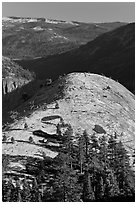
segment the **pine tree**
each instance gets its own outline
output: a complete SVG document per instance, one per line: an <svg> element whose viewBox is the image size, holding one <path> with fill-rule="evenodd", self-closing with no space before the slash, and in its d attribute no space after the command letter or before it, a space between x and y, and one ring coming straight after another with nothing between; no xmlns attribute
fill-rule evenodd
<svg viewBox="0 0 137 204"><path fill-rule="evenodd" d="M120 191L119 190L118 183L115 175L113 170L111 169L109 169L106 171L107 175L105 177L105 187L104 196L106 200L110 200L108 199L118 196Z"/></svg>
<svg viewBox="0 0 137 204"><path fill-rule="evenodd" d="M12 195L11 197L12 189L13 191L14 187L12 183L12 179L9 179L8 183L7 184L6 193L5 191L5 196L4 197L6 198L4 198L6 202L8 202L13 201L11 199Z"/></svg>
<svg viewBox="0 0 137 204"><path fill-rule="evenodd" d="M6 142L7 139L6 135L3 135L2 141L5 142Z"/></svg>
<svg viewBox="0 0 137 204"><path fill-rule="evenodd" d="M90 147L91 145L93 149L94 148L96 151L99 147L99 145L96 135L94 134L96 133L92 134L90 140L91 140Z"/></svg>
<svg viewBox="0 0 137 204"><path fill-rule="evenodd" d="M109 165L112 169L116 169L117 161L117 155L118 157L117 150L117 143L113 136L111 135L108 141L108 146L107 157L109 161Z"/></svg>
<svg viewBox="0 0 137 204"><path fill-rule="evenodd" d="M108 152L107 144L107 140L105 136L102 136L100 139L99 154L98 153L99 159L100 160L103 167L104 168L106 169L109 164L107 163L109 162L107 157L108 155L107 150Z"/></svg>
<svg viewBox="0 0 137 204"><path fill-rule="evenodd" d="M23 181L23 187L22 200L23 202L27 202L31 201L31 190L26 178L26 176Z"/></svg>
<svg viewBox="0 0 137 204"><path fill-rule="evenodd" d="M83 189L82 198L83 196L83 201L92 201L96 198L95 197L92 184L91 182L91 178L93 175L91 172L91 167L92 157L89 155L92 154L92 147L90 150L90 144L88 135L86 131L86 129L83 133L82 137L81 135L81 141L80 139L81 144L80 149L80 159L83 166L84 174ZM83 149L82 147L83 145Z"/></svg>
<svg viewBox="0 0 137 204"><path fill-rule="evenodd" d="M21 191L20 186L21 184L19 180L16 181L17 197L17 202L22 202Z"/></svg>
<svg viewBox="0 0 137 204"><path fill-rule="evenodd" d="M119 141L116 147L117 149L117 163L115 165L115 170L117 177L117 178L119 182L119 188L124 190L126 197L128 193L130 196L131 194L131 189L130 191L132 184L133 176L129 161L129 156L128 158L127 152L124 147L121 141Z"/></svg>
<svg viewBox="0 0 137 204"><path fill-rule="evenodd" d="M84 177L83 190L83 200L84 202L89 201L94 201L95 200L95 196L91 182L91 175L88 171L87 168L84 173Z"/></svg>
<svg viewBox="0 0 137 204"><path fill-rule="evenodd" d="M90 142L88 150L88 155L89 153L88 160L88 170L90 173L91 180L93 192L94 194L94 199L98 199L100 194L100 180L102 168L99 158L98 153L99 155L99 143L97 138L95 134L92 134L90 138Z"/></svg>
<svg viewBox="0 0 137 204"><path fill-rule="evenodd" d="M58 172L55 179L54 185L53 188L54 186L54 191L53 196L56 197L56 201L65 202L66 200L66 187L65 182L67 182L68 175L69 171L67 167L67 157L64 153L60 153L58 156Z"/></svg>
<svg viewBox="0 0 137 204"><path fill-rule="evenodd" d="M80 185L78 184L78 180L77 176L74 171L70 168L69 161L69 156L66 154L61 153L60 156L60 164L59 168L58 173L56 176L55 182L53 187L53 191L54 191L53 195L56 199L56 201L65 202L76 202L80 201L81 193L80 195L81 188L80 190Z"/></svg>
<svg viewBox="0 0 137 204"><path fill-rule="evenodd" d="M100 189L99 187L99 195L98 199L101 199L102 200L104 196L104 192L105 190L103 177L101 175L100 179L99 184Z"/></svg>
<svg viewBox="0 0 137 204"><path fill-rule="evenodd" d="M15 141L14 137L11 137L11 142L14 143L15 143Z"/></svg>
<svg viewBox="0 0 137 204"><path fill-rule="evenodd" d="M106 187L108 186L108 174L110 166L109 167L108 152L107 143L107 139L104 134L100 139L99 137L99 151L97 155L98 156L98 160L100 165L100 175L98 176L99 178L97 185L97 189L96 198L99 200L104 200L106 191Z"/></svg>
<svg viewBox="0 0 137 204"><path fill-rule="evenodd" d="M41 196L40 195L38 186L36 178L35 177L32 183L32 187L31 196L31 202L40 202L41 200Z"/></svg>
<svg viewBox="0 0 137 204"><path fill-rule="evenodd" d="M86 165L88 164L89 156L89 140L88 135L86 131L87 130L85 130L79 139L79 154L80 166L80 170L81 174L82 174L85 168L85 163Z"/></svg>
<svg viewBox="0 0 137 204"><path fill-rule="evenodd" d="M68 125L68 127L64 135L62 136L65 138L64 141L64 145L66 152L67 155L69 159L69 162L71 170L73 169L73 141L72 143L73 130L71 126L72 125Z"/></svg>
<svg viewBox="0 0 137 204"><path fill-rule="evenodd" d="M88 150L89 146L89 140L88 135L86 129L83 133L83 137L85 141L85 154L87 164L88 162L89 155L87 154L89 154Z"/></svg>
<svg viewBox="0 0 137 204"><path fill-rule="evenodd" d="M90 139L90 143L88 145L88 159L89 167L92 168L92 167L95 168L99 167L98 155L99 151L99 144L97 139L94 133L93 135L91 135Z"/></svg>
<svg viewBox="0 0 137 204"><path fill-rule="evenodd" d="M59 105L58 102L56 102L55 109L59 109Z"/></svg>
<svg viewBox="0 0 137 204"><path fill-rule="evenodd" d="M131 193L132 185L133 185L132 182L134 178L133 175L129 162L129 158L125 149L121 141L117 142L111 135L110 141L109 139L108 152L108 157L110 162L110 166L113 170L116 176L118 183L119 189L122 193L123 195L123 192L125 196L130 196L133 194Z"/></svg>
<svg viewBox="0 0 137 204"><path fill-rule="evenodd" d="M80 168L80 172L82 175L83 171L83 165L85 161L85 148L84 150L85 141L83 137L81 136L79 139L79 154Z"/></svg>
<svg viewBox="0 0 137 204"><path fill-rule="evenodd" d="M57 127L57 128L56 132L59 137L60 137L62 133L61 132L61 126L59 122L56 127Z"/></svg>
<svg viewBox="0 0 137 204"><path fill-rule="evenodd" d="M32 143L34 143L33 137L31 135L29 138L29 142Z"/></svg>
<svg viewBox="0 0 137 204"><path fill-rule="evenodd" d="M29 128L28 127L27 123L25 121L24 128L25 129Z"/></svg>

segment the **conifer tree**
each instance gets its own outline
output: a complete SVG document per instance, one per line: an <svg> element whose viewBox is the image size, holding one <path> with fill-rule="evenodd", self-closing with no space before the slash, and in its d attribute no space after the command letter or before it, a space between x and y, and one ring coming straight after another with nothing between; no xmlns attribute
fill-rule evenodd
<svg viewBox="0 0 137 204"><path fill-rule="evenodd" d="M97 188L96 198L100 200L103 200L105 197L106 186L108 186L108 181L107 183L108 177L107 179L109 168L110 168L109 165L109 161L107 157L108 156L107 139L104 134L100 139L99 137L99 151L97 155L98 156L98 160L100 165L100 173L98 183L97 185L98 189Z"/></svg>
<svg viewBox="0 0 137 204"><path fill-rule="evenodd" d="M27 129L28 127L27 123L25 121L24 125L24 129Z"/></svg>
<svg viewBox="0 0 137 204"><path fill-rule="evenodd" d="M106 200L119 195L119 189L117 180L113 170L111 169L107 169L107 172L106 170L107 175L105 177L105 187L104 196Z"/></svg>
<svg viewBox="0 0 137 204"><path fill-rule="evenodd" d="M88 135L86 129L83 133L83 137L85 141L85 153L86 161L88 164L88 159L89 157L88 158L89 154L88 156L89 151L88 153L89 144L89 140Z"/></svg>
<svg viewBox="0 0 137 204"><path fill-rule="evenodd" d="M29 137L29 142L32 143L34 143L34 140L32 136Z"/></svg>
<svg viewBox="0 0 137 204"><path fill-rule="evenodd" d="M59 105L58 102L56 102L55 107L55 109L59 109Z"/></svg>
<svg viewBox="0 0 137 204"><path fill-rule="evenodd" d="M92 149L89 142L89 138L87 133L85 129L85 131L83 133L81 140L81 147L80 149L82 157L80 158L83 164L84 175L83 190L82 197L83 195L83 201L92 201L96 198L95 197L92 184L91 182L91 178L93 175L90 170L91 170L92 157L89 155L92 154ZM83 149L82 147L83 145Z"/></svg>
<svg viewBox="0 0 137 204"><path fill-rule="evenodd" d="M103 167L104 168L108 168L106 167L110 164L108 164L108 160L107 155L108 157L107 152L108 148L107 147L107 140L105 136L102 136L100 139L99 154L98 153L99 157L99 161L100 160Z"/></svg>
<svg viewBox="0 0 137 204"><path fill-rule="evenodd" d="M133 176L131 168L129 162L129 158L125 149L121 141L117 142L116 141L111 135L110 141L109 139L108 152L108 157L110 162L110 166L113 170L116 176L118 182L119 190L125 194L125 196L130 196L132 195L131 191L132 187Z"/></svg>
<svg viewBox="0 0 137 204"><path fill-rule="evenodd" d="M61 126L59 122L56 127L57 127L56 132L59 137L61 136Z"/></svg>
<svg viewBox="0 0 137 204"><path fill-rule="evenodd" d="M15 141L14 137L11 137L11 142L14 143L15 143Z"/></svg>
<svg viewBox="0 0 137 204"><path fill-rule="evenodd" d="M93 189L91 182L91 174L87 171L89 170L85 169L84 176L83 191L83 200L84 202L89 201L94 201L95 199L95 197Z"/></svg>
<svg viewBox="0 0 137 204"><path fill-rule="evenodd" d="M19 180L16 181L17 197L17 202L22 202L21 191L20 186L21 184Z"/></svg>
<svg viewBox="0 0 137 204"><path fill-rule="evenodd" d="M11 194L13 189L14 188L12 183L12 179L9 179L7 186L5 200L6 202L10 202L11 200L11 196L12 198Z"/></svg>
<svg viewBox="0 0 137 204"><path fill-rule="evenodd" d="M25 202L23 201L27 202L31 201L31 190L26 178L27 177L24 177L23 184L23 188L22 201Z"/></svg>
<svg viewBox="0 0 137 204"><path fill-rule="evenodd" d="M116 147L117 149L117 163L115 165L115 170L119 184L119 188L124 190L126 197L128 193L130 196L131 194L131 186L133 176L129 161L129 156L128 158L127 152L124 147L121 141L119 141Z"/></svg>
<svg viewBox="0 0 137 204"><path fill-rule="evenodd" d="M117 154L118 156L117 152L117 148L115 147L117 147L117 143L113 136L111 135L108 141L108 151L107 155L108 153L109 164L111 168L115 169L116 167L115 166L117 162Z"/></svg>
<svg viewBox="0 0 137 204"><path fill-rule="evenodd" d="M100 193L100 191L103 190L103 186L102 186L102 190L100 184L101 178L100 179L101 175L102 168L101 163L99 157L99 143L97 138L95 134L92 134L90 138L89 150L88 151L89 156L88 163L88 171L89 169L92 184L92 188L94 193L94 199L99 199Z"/></svg>
<svg viewBox="0 0 137 204"><path fill-rule="evenodd" d="M79 139L79 154L80 168L80 172L82 175L83 171L83 165L85 161L85 148L84 150L85 141L82 135Z"/></svg>
<svg viewBox="0 0 137 204"><path fill-rule="evenodd" d="M73 141L72 143L73 130L71 126L72 125L68 125L68 127L64 135L62 136L65 138L64 141L64 145L66 152L67 156L68 155L70 167L72 171L73 165Z"/></svg>
<svg viewBox="0 0 137 204"><path fill-rule="evenodd" d="M53 188L54 193L53 194L53 195L56 199L56 201L65 202L71 202L80 201L80 195L81 197L80 191L80 187L78 183L78 179L76 174L75 173L70 167L69 162L69 158L67 154L60 153L60 164L58 174L57 174Z"/></svg>
<svg viewBox="0 0 137 204"><path fill-rule="evenodd" d="M99 186L100 186L99 191L99 198L97 198L102 200L104 196L104 193L105 189L103 177L102 176L100 177Z"/></svg>
<svg viewBox="0 0 137 204"><path fill-rule="evenodd" d="M31 201L34 202L40 202L41 200L41 196L40 195L38 186L36 178L35 177L32 183L32 187L31 196Z"/></svg>
<svg viewBox="0 0 137 204"><path fill-rule="evenodd" d="M7 138L5 134L4 133L2 140L4 142L6 142Z"/></svg>

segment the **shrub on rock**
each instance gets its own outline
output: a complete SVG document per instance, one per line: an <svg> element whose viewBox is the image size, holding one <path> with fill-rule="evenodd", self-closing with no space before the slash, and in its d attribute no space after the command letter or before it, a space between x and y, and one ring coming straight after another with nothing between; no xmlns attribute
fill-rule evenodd
<svg viewBox="0 0 137 204"><path fill-rule="evenodd" d="M14 137L11 137L11 142L14 143L15 143L15 141Z"/></svg>
<svg viewBox="0 0 137 204"><path fill-rule="evenodd" d="M27 123L24 124L24 129L27 129L28 127Z"/></svg>
<svg viewBox="0 0 137 204"><path fill-rule="evenodd" d="M2 139L3 142L6 142L7 138L5 134Z"/></svg>
<svg viewBox="0 0 137 204"><path fill-rule="evenodd" d="M31 135L29 138L29 142L32 143L34 143L33 137Z"/></svg>
<svg viewBox="0 0 137 204"><path fill-rule="evenodd" d="M59 109L59 105L56 101L55 109Z"/></svg>

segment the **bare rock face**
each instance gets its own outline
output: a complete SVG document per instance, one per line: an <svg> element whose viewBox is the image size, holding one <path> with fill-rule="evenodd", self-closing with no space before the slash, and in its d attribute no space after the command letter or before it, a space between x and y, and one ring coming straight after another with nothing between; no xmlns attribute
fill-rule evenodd
<svg viewBox="0 0 137 204"><path fill-rule="evenodd" d="M69 110L74 117L76 117L72 124L72 125L76 123L76 126L82 126L80 127L89 131L93 130L95 127L95 125L100 125L107 133L111 133L115 132L119 134L128 135L134 135L134 119L135 121L134 114L134 95L124 87L120 84L111 79L96 74L80 73L74 73L67 76L65 86L66 86L65 91L65 95L64 99L60 102L60 106L64 104L69 107ZM63 106L59 108L63 108Z"/></svg>
<svg viewBox="0 0 137 204"><path fill-rule="evenodd" d="M22 79L15 78L11 78L7 77L8 78L3 79L2 83L3 89L3 94L6 94L11 92L19 87L20 87L28 83L29 83L29 81L22 78Z"/></svg>
<svg viewBox="0 0 137 204"><path fill-rule="evenodd" d="M65 96L63 100L60 100L60 109L64 109L63 113L63 117L66 121L72 125L73 129L77 132L78 127L83 130L86 129L89 135L94 133L99 136L103 134L109 135L113 135L118 134L118 140L122 141L126 149L131 157L132 163L133 161L132 155L134 150L135 140L135 104L134 95L123 86L117 82L113 80L100 75L85 73L74 73L66 76L66 83Z"/></svg>
<svg viewBox="0 0 137 204"><path fill-rule="evenodd" d="M39 136L33 135L33 131L37 130L41 130L50 134L57 134L57 124L60 117L65 124L69 124L73 127L74 142L77 134L82 134L85 129L90 137L94 132L99 137L105 134L107 136L117 134L119 140L121 140L127 151L130 157L131 165L133 164L133 156L135 141L135 104L134 95L123 86L111 79L96 74L84 73L72 73L56 81L52 86L47 88L43 87L29 102L27 102L18 108L16 110L18 116L10 126L11 131L4 132L8 139L14 136L16 142L13 144L6 145L6 143L3 144L3 154L13 156L18 155L26 157L28 156L32 158L43 156L37 152L42 151L53 158L58 154L58 153L39 146ZM25 143L31 135L36 143L32 144ZM27 129L23 130L24 123L27 123ZM56 108L56 104L58 104L58 108ZM22 140L23 137L24 143Z"/></svg>
<svg viewBox="0 0 137 204"><path fill-rule="evenodd" d="M10 59L6 57L3 57L2 60L2 81L3 93L4 95L11 92L19 87L20 87L28 83L33 80L33 77L31 73L27 70L25 70L20 66L14 62Z"/></svg>

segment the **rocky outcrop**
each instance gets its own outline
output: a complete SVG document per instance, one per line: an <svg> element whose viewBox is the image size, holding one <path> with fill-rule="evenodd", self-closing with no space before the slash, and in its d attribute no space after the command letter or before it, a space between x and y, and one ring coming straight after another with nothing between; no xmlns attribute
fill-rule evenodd
<svg viewBox="0 0 137 204"><path fill-rule="evenodd" d="M2 86L3 94L5 94L9 93L18 88L30 82L29 80L26 80L22 78L18 79L19 78L15 78L7 77L3 79L2 82Z"/></svg>
<svg viewBox="0 0 137 204"><path fill-rule="evenodd" d="M3 142L2 148L3 158L7 158L8 162L4 168L4 175L7 175L13 179L17 176L20 178L25 177L33 180L33 176L40 174L42 161L45 157L51 160L51 165L56 159L59 152L63 150L63 143L58 135L57 126L63 124L71 124L73 131L72 140L75 145L78 145L77 140L85 129L89 136L96 135L98 139L104 135L107 139L112 135L117 135L117 140L122 142L127 152L130 159L130 165L134 171L134 158L135 132L134 134L135 126L135 104L134 95L119 83L113 80L100 75L85 73L72 73L55 82L51 87L44 87L30 100L23 104L15 110L14 109L13 116L16 112L16 117L14 117L14 121L9 126L7 130L3 133L6 138ZM46 182L54 174L46 173ZM10 142L12 137L14 138L14 142ZM54 107L58 103L58 108ZM61 136L63 132L61 127ZM50 169L48 165L46 167Z"/></svg>
<svg viewBox="0 0 137 204"><path fill-rule="evenodd" d="M103 134L108 135L118 135L118 139L122 141L129 154L133 163L132 156L134 150L135 136L135 104L134 95L124 87L120 84L111 79L99 75L86 73L73 73L68 75L60 80L56 81L53 86L47 89L45 87L38 92L32 99L16 109L17 114L17 118L15 118L15 122L11 124L12 129L22 129L24 122L26 122L29 130L33 131L37 130L41 130L51 134L56 134L56 126L59 121L53 120L51 122L52 117L57 115L62 118L65 124L71 124L74 134L82 134L84 130L87 130L88 134L91 135L94 133L99 137ZM43 123L42 120L45 116L51 120L49 122ZM20 141L20 131L15 131L15 135ZM30 137L30 132L25 131L25 137ZM57 102L58 104L58 108L51 108L51 103L53 107ZM13 131L7 133L9 136L13 135ZM13 152L16 151L16 145L13 149ZM33 103L33 107L31 106L31 102ZM26 114L27 118L23 118ZM3 149L7 148L5 145ZM74 138L75 141L75 135Z"/></svg>
<svg viewBox="0 0 137 204"><path fill-rule="evenodd" d="M31 73L27 70L25 70L20 66L14 62L10 59L6 57L3 57L2 60L2 90L4 95L11 92L19 87L20 87L28 83L33 80L33 74Z"/></svg>

